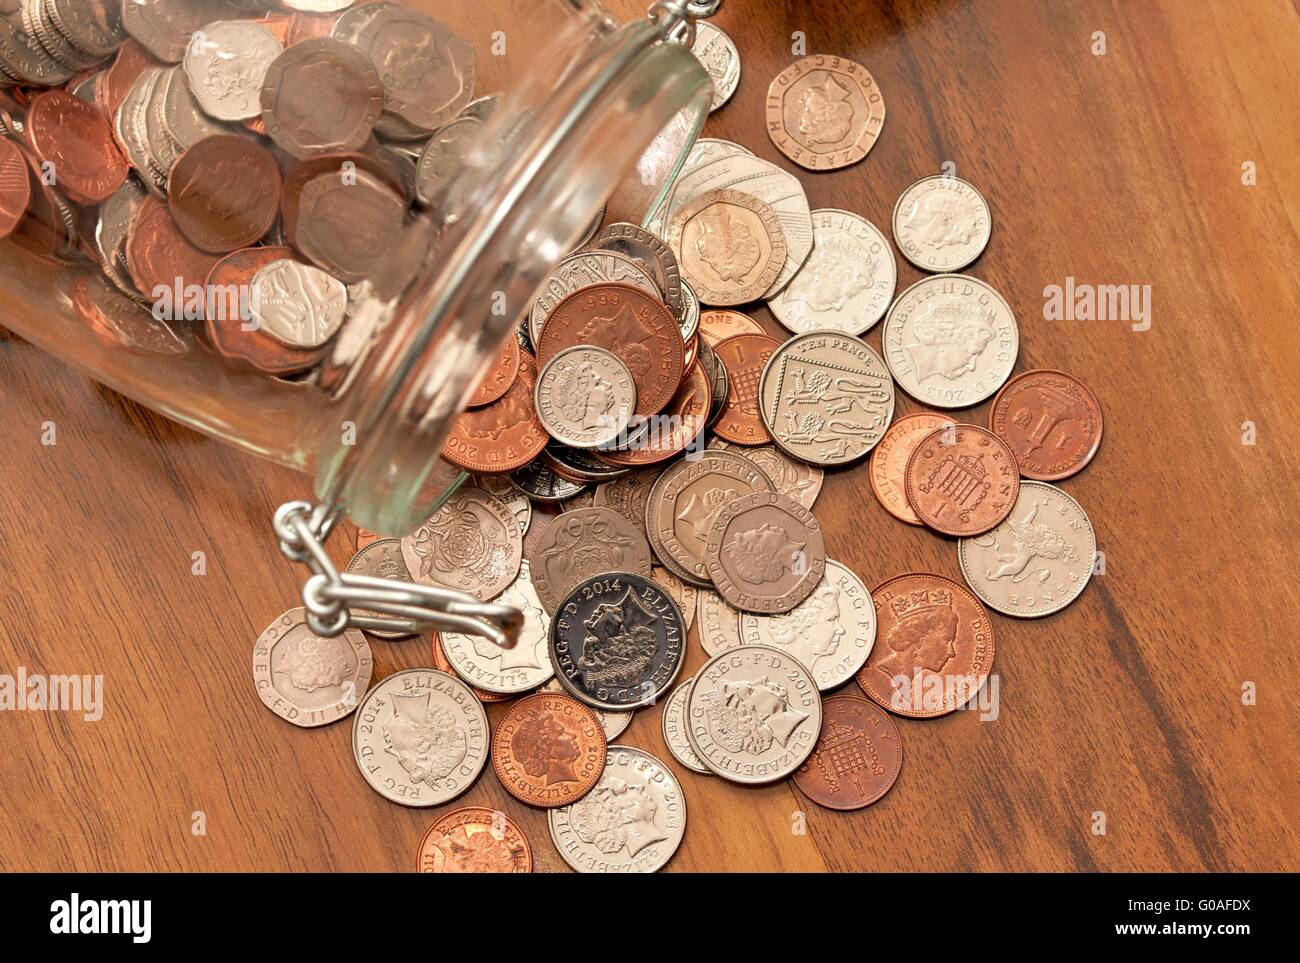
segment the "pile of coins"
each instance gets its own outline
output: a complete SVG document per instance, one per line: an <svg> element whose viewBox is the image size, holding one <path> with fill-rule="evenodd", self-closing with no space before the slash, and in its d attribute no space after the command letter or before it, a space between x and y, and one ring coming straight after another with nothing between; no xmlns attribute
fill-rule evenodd
<svg viewBox="0 0 1300 963"><path fill-rule="evenodd" d="M1101 411L1089 389L1066 373L1035 369L1011 378L1020 343L1010 305L988 282L958 272L979 257L992 235L989 208L975 187L953 176L926 177L904 191L893 212L893 244L927 275L895 297L897 267L890 239L860 214L810 209L800 179L733 142L706 138L695 144L660 213L645 226L611 222L553 269L516 338L509 339L450 434L441 456L472 475L420 528L397 540L363 533L348 570L454 588L521 607L525 627L515 648L452 632L428 640L433 667L398 671L348 703L369 682L369 642L355 629L332 641L311 634L299 610L282 616L259 640L253 660L259 693L274 711L299 726L330 723L354 707L353 750L361 776L384 797L407 806L439 806L461 795L490 763L503 788L524 803L547 810L552 841L565 862L583 872L653 871L666 864L683 839L687 813L679 771L753 785L790 778L806 797L831 810L862 809L886 795L902 769L899 718L935 718L971 704L993 669L996 635L987 609L1023 618L1059 611L1085 588L1097 554L1091 525L1080 505L1053 483L1082 470L1100 445ZM885 106L867 69L841 58L814 56L790 65L770 85L767 125L775 146L800 166L821 171L861 161L879 135ZM829 557L814 509L826 472L867 459L871 487L890 516L952 538L966 586L931 572L901 572L871 588L845 564ZM469 807L439 818L419 847L420 870L530 870L531 843L505 814ZM618 739L634 713L657 706L671 764ZM740 75L733 47L713 34L704 41L717 84ZM763 300L791 336L782 340L737 307ZM987 429L948 416L996 395ZM692 632L709 658L692 679L679 679ZM930 408L895 418L896 388ZM861 338L883 318L883 358ZM511 700L491 727L484 704ZM853 679L864 697L842 690Z"/></svg>

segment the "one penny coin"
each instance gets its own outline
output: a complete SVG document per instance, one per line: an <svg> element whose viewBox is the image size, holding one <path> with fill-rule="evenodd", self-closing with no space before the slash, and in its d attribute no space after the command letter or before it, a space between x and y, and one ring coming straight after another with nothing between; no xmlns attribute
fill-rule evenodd
<svg viewBox="0 0 1300 963"><path fill-rule="evenodd" d="M158 299L162 290L175 291L178 286L183 290L192 285L202 285L211 274L219 258L195 247L183 234L169 213L165 203L150 195L140 206L131 223L126 244L126 256L131 278L137 289L148 299Z"/></svg>
<svg viewBox="0 0 1300 963"><path fill-rule="evenodd" d="M991 670L995 654L994 628L983 605L971 592L946 577L915 572L891 579L871 592L877 615L877 640L866 663L856 676L859 685L874 702L895 714L916 718L940 717L961 707L977 694Z"/></svg>
<svg viewBox="0 0 1300 963"><path fill-rule="evenodd" d="M770 613L789 612L812 594L825 575L827 560L821 527L813 514L789 497L775 492L759 492L736 499L719 513L710 530L706 551L708 573L719 594L733 606L745 612Z"/></svg>
<svg viewBox="0 0 1300 963"><path fill-rule="evenodd" d="M604 770L607 743L600 721L593 710L569 695L543 692L517 700L496 727L492 743L492 758L494 769L504 788L517 799L529 805L545 808L567 805L585 796L596 784Z"/></svg>
<svg viewBox="0 0 1300 963"><path fill-rule="evenodd" d="M468 407L480 407L497 401L510 389L518 375L522 361L522 350L517 339L508 335L503 341L497 356L475 389L468 402Z"/></svg>
<svg viewBox="0 0 1300 963"><path fill-rule="evenodd" d="M238 135L218 135L202 139L185 151L172 169L168 181L168 208L177 225L194 245L209 253L225 253L250 245L265 235L274 221L279 207L281 182L279 167L270 151L249 139Z"/></svg>
<svg viewBox="0 0 1300 963"><path fill-rule="evenodd" d="M514 382L502 397L488 405L463 412L454 424L442 450L442 456L449 462L468 471L496 473L516 470L532 462L542 451L550 439L535 410L533 399L538 370L533 356L520 349L520 363Z"/></svg>
<svg viewBox="0 0 1300 963"><path fill-rule="evenodd" d="M543 366L562 350L577 345L590 345L610 351L626 365L636 386L636 415L654 415L666 406L678 389L685 370L685 348L676 318L660 299L628 284L608 283L581 288L559 302L546 318L537 347L537 362Z"/></svg>
<svg viewBox="0 0 1300 963"><path fill-rule="evenodd" d="M955 421L947 416L928 412L918 412L903 417L893 422L872 452L869 467L869 478L873 492L884 508L896 518L908 524L921 526L921 521L908 503L905 488L905 474L908 460L922 438L938 429L956 425Z"/></svg>
<svg viewBox="0 0 1300 963"><path fill-rule="evenodd" d="M899 731L889 714L871 702L852 695L841 695L823 699L823 720L821 732L811 755L793 776L794 784L814 803L833 810L846 811L864 808L881 799L896 782L902 764L902 746Z"/></svg>
<svg viewBox="0 0 1300 963"><path fill-rule="evenodd" d="M880 90L869 71L861 65L841 57L822 55L807 56L783 69L770 84L766 104L766 117L769 136L776 147L792 161L810 170L827 170L845 167L863 159L879 137L885 117L885 106Z"/></svg>
<svg viewBox="0 0 1300 963"><path fill-rule="evenodd" d="M31 198L31 181L27 163L20 150L9 139L0 139L0 238L8 237L15 231L26 214Z"/></svg>
<svg viewBox="0 0 1300 963"><path fill-rule="evenodd" d="M1094 457L1101 442L1103 423L1101 408L1094 394L1078 379L1062 371L1039 369L1025 372L1012 379L998 392L990 412L990 429L1009 446L1014 453L1022 476L1033 480L1054 481L1070 477L1083 469Z"/></svg>
<svg viewBox="0 0 1300 963"><path fill-rule="evenodd" d="M527 839L517 825L502 812L484 807L464 807L440 817L423 837L417 859L417 873L531 873L533 868L532 852Z"/></svg>
<svg viewBox="0 0 1300 963"><path fill-rule="evenodd" d="M979 427L958 424L933 431L920 440L907 462L904 487L909 505L925 525L941 533L959 537L977 535L989 531L1005 519L1014 505L1019 491L1019 472L1016 459L1010 448L995 434Z"/></svg>
<svg viewBox="0 0 1300 963"><path fill-rule="evenodd" d="M261 93L262 120L269 138L295 158L328 151L355 150L364 145L383 109L383 90L378 72L368 57L354 46L333 38L313 38L294 45L278 56L268 68Z"/></svg>
<svg viewBox="0 0 1300 963"><path fill-rule="evenodd" d="M677 211L670 228L669 244L677 258L684 276L704 304L725 306L747 303L761 299L775 281L786 261L787 246L784 231L775 211L759 198L731 189L706 191Z"/></svg>
<svg viewBox="0 0 1300 963"><path fill-rule="evenodd" d="M771 357L781 346L780 342L765 335L745 334L726 339L714 346L715 354L725 366L728 373L728 393L725 409L713 426L714 433L720 438L743 445L760 445L770 443L772 439L765 426L759 407L759 388L764 368Z"/></svg>
<svg viewBox="0 0 1300 963"><path fill-rule="evenodd" d="M701 313L699 329L700 334L711 347L715 347L722 341L740 334L766 334L761 324L749 316L737 311L726 309L707 310Z"/></svg>
<svg viewBox="0 0 1300 963"><path fill-rule="evenodd" d="M82 204L97 204L111 196L125 181L129 167L118 149L108 122L92 105L62 90L51 90L37 95L32 102L27 114L27 132L29 143L43 162L50 165L58 187L69 199Z"/></svg>

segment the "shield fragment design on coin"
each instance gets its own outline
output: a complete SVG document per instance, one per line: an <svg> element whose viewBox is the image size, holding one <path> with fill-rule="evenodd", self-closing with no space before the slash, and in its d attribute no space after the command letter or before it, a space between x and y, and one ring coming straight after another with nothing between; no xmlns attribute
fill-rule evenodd
<svg viewBox="0 0 1300 963"><path fill-rule="evenodd" d="M449 498L430 519L402 539L403 557L412 576L421 582L465 591L482 600L492 599L503 592L519 573L522 559L522 537L514 514L497 499L480 489L462 488Z"/></svg>
<svg viewBox="0 0 1300 963"><path fill-rule="evenodd" d="M259 270L252 280L254 315L263 330L280 342L293 348L312 348L321 346L332 337L342 325L346 313L347 289L341 282L320 269L286 258L272 262Z"/></svg>

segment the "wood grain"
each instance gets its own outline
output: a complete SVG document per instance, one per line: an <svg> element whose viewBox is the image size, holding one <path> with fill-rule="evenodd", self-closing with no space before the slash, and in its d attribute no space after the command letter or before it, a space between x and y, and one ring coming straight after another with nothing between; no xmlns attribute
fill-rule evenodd
<svg viewBox="0 0 1300 963"><path fill-rule="evenodd" d="M1293 613L1298 609L1295 435L1300 195L1295 189L1300 133L1290 94L1300 86L1300 13L1284 0L1237 2L771 2L731 0L720 18L743 52L741 89L707 128L789 168L762 131L765 85L791 58L791 32L803 31L809 52L841 53L869 66L888 102L884 133L866 161L841 172L800 175L813 205L858 211L886 230L894 201L907 184L948 162L983 191L995 212L992 244L971 270L1007 296L1022 328L1019 369L1053 365L1080 375L1103 401L1107 433L1095 464L1063 486L1090 511L1107 569L1063 614L1026 623L995 616L1000 715L992 722L965 711L934 721L899 720L906 755L897 787L871 809L846 815L819 810L786 783L754 791L681 771L689 811L687 837L670 870L1293 870L1300 866ZM308 732L281 723L259 703L250 678L250 649L259 632L295 600L300 575L273 548L268 522L277 504L307 492L307 480L169 424L10 336L0 338L0 612L0 672L103 673L107 708L98 724L63 713L0 713L4 752L0 868L11 870L412 870L419 838L437 814L390 805L364 785L351 761L348 723ZM930 570L960 579L953 542L893 521L875 501L863 466L831 474L816 506L832 553L873 585L905 570ZM1151 284L1152 328L1139 333L1124 321L1044 321L1043 288L1070 277L1093 284ZM541 869L561 869L540 813L516 804L487 772L459 804L499 806L523 824ZM376 676L430 661L425 644L375 643ZM656 709L641 713L623 739L666 758ZM207 553L207 575L190 574L193 552ZM43 423L57 424L57 445L40 444ZM900 288L920 275L899 258ZM1105 31L1106 55L1091 53L1094 31ZM1257 426L1257 444L1241 444L1245 421ZM190 832L195 812L206 814L206 836ZM1243 705L1243 684L1257 686L1257 705ZM1241 182L1246 161L1259 172L1255 187ZM1106 834L1092 833L1096 812L1105 813ZM610 4L631 17L644 3ZM983 424L987 404L963 415Z"/></svg>

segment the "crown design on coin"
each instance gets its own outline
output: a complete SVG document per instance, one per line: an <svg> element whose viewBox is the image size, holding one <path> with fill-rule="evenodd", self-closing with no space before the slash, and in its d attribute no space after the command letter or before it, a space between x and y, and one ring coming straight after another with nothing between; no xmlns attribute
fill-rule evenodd
<svg viewBox="0 0 1300 963"><path fill-rule="evenodd" d="M890 610L898 620L910 618L920 613L943 608L951 608L953 601L953 593L947 589L940 588L932 590L921 590L893 598L890 602Z"/></svg>
<svg viewBox="0 0 1300 963"><path fill-rule="evenodd" d="M587 631L578 668L588 686L624 687L636 685L642 681L653 660L658 644L657 635L653 627L660 621L629 588L618 602L602 603L596 606L591 617L583 623Z"/></svg>

